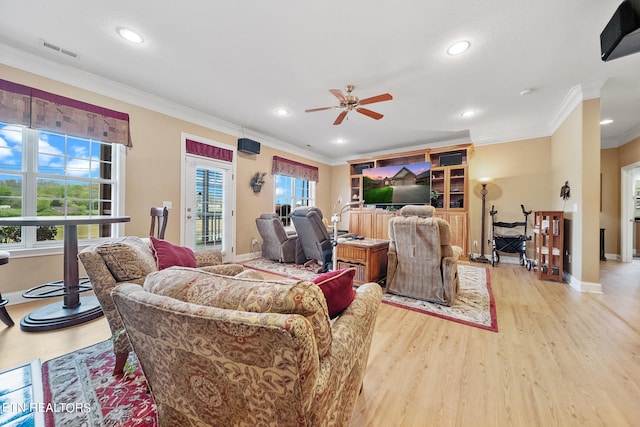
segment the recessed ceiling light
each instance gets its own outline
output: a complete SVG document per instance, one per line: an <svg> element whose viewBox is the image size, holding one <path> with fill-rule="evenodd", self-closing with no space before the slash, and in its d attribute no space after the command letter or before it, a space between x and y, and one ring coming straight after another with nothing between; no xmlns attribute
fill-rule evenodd
<svg viewBox="0 0 640 427"><path fill-rule="evenodd" d="M143 42L143 40L142 36L138 33L130 29L121 27L117 29L117 32L121 37L130 42L139 44Z"/></svg>
<svg viewBox="0 0 640 427"><path fill-rule="evenodd" d="M470 42L466 41L458 41L450 46L447 50L447 53L452 56L461 54L468 50L470 46Z"/></svg>
<svg viewBox="0 0 640 427"><path fill-rule="evenodd" d="M613 123L613 120L611 119L604 119L599 123L602 125L607 125Z"/></svg>
<svg viewBox="0 0 640 427"><path fill-rule="evenodd" d="M284 108L279 108L275 110L275 114L282 117L287 116L290 114L289 110L288 110Z"/></svg>
<svg viewBox="0 0 640 427"><path fill-rule="evenodd" d="M466 118L470 118L476 115L477 114L475 110L468 110L461 113L461 117Z"/></svg>
<svg viewBox="0 0 640 427"><path fill-rule="evenodd" d="M341 138L337 138L335 141L336 144L341 144L345 143L345 140Z"/></svg>

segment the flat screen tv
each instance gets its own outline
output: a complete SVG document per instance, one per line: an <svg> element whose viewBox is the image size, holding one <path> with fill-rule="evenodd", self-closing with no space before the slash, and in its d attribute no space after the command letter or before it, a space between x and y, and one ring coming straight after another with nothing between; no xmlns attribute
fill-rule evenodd
<svg viewBox="0 0 640 427"><path fill-rule="evenodd" d="M365 204L389 208L398 208L409 204L422 205L430 203L430 161L420 163L372 168L363 170L363 200Z"/></svg>

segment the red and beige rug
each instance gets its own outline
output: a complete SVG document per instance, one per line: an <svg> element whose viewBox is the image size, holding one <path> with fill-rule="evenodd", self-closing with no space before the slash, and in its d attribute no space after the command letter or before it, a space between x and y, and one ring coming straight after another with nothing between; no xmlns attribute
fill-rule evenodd
<svg viewBox="0 0 640 427"><path fill-rule="evenodd" d="M115 360L111 341L104 341L94 345L62 356L43 363L42 373L45 405L56 409L45 413L45 427L75 426L110 427L115 426L138 427L156 427L156 410L154 400L148 392L146 381L134 354L129 356L136 370L124 376L112 377Z"/></svg>
<svg viewBox="0 0 640 427"><path fill-rule="evenodd" d="M495 301L491 287L489 271L486 267L473 266L465 264L458 264L458 271L460 279L459 290L455 304L450 307L411 298L385 293L383 295L383 303L460 323L495 332L498 330ZM307 268L302 265L281 263L263 258L259 258L244 263L245 267L293 279L306 280L312 280L318 276L314 269L317 265Z"/></svg>
<svg viewBox="0 0 640 427"><path fill-rule="evenodd" d="M416 299L384 293L383 298L383 303L430 315L451 321L495 332L498 330L495 301L491 287L489 272L488 268L472 266L464 264L458 264L458 272L460 280L456 303L449 307Z"/></svg>

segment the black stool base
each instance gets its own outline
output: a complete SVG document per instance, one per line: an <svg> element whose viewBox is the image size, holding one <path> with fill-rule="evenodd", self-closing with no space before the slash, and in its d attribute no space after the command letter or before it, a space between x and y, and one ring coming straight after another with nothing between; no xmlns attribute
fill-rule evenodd
<svg viewBox="0 0 640 427"><path fill-rule="evenodd" d="M8 326L13 326L14 322L11 318L5 307L5 306L9 302L5 299L0 297L0 320Z"/></svg>
<svg viewBox="0 0 640 427"><path fill-rule="evenodd" d="M59 302L53 303L40 308L25 316L20 322L21 330L28 332L36 332L54 330L76 325L84 323L102 316L103 314L100 304L95 296L89 296L80 298L80 304L74 308L63 308Z"/></svg>

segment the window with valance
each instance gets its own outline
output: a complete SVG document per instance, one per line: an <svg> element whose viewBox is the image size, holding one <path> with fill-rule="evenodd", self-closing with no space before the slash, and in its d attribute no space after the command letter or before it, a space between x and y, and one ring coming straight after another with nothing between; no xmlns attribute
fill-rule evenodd
<svg viewBox="0 0 640 427"><path fill-rule="evenodd" d="M0 80L0 121L7 123L18 124L34 129L44 130L111 143L123 144L132 147L130 135L129 118L128 114L112 110L4 80Z"/></svg>
<svg viewBox="0 0 640 427"><path fill-rule="evenodd" d="M311 181L318 182L319 176L318 167L305 164L281 157L273 156L272 169L272 175L281 175Z"/></svg>
<svg viewBox="0 0 640 427"><path fill-rule="evenodd" d="M291 212L295 207L304 206L315 206L315 185L319 177L318 168L313 166L276 156L274 156L272 163L272 173L275 179L275 196L274 200L276 213L280 216L282 223L286 226L290 225L290 220L289 216Z"/></svg>
<svg viewBox="0 0 640 427"><path fill-rule="evenodd" d="M33 216L102 215L119 214L123 212L121 186L123 171L120 165L126 146L130 146L129 115L0 79L0 217ZM0 227L0 247L7 249L34 249L61 244L63 236L62 227L7 227ZM115 237L117 229L111 225L78 226L78 234L81 239Z"/></svg>

